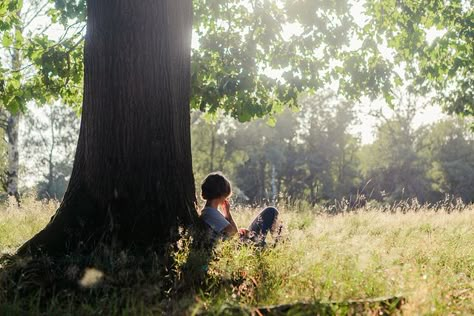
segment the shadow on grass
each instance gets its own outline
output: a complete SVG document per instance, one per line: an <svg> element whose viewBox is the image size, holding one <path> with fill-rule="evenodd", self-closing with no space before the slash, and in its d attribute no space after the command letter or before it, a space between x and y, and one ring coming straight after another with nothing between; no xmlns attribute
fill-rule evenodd
<svg viewBox="0 0 474 316"><path fill-rule="evenodd" d="M108 247L98 247L91 254L74 253L60 257L37 256L33 257L24 257L5 255L0 258L0 315L91 315L95 314L110 315L129 314L133 315L182 314L184 309L193 303L193 297L205 280L207 270L203 268L207 266L213 251L206 247L201 236L197 234L188 242L183 237L178 243L168 247L164 252L149 251L145 253L112 249ZM190 248L179 248L179 242L188 243Z"/></svg>

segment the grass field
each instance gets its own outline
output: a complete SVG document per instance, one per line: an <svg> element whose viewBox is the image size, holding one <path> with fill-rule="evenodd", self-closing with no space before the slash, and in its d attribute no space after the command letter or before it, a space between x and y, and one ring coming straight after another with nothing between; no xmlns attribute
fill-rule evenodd
<svg viewBox="0 0 474 316"><path fill-rule="evenodd" d="M398 295L404 296L406 300L401 312L406 315L474 315L474 206L442 204L433 209L418 205L401 204L393 207L368 206L359 210L328 216L323 209L312 209L308 207L279 207L281 216L285 225L283 242L262 251L241 245L236 240L224 242L219 245L214 258L208 265L208 276L203 285L190 294L164 294L163 274L143 275L127 266L125 254L109 254L95 260L97 266L89 267L93 279L101 279L100 285L77 292L57 292L46 302L40 300L41 294L24 297L20 294L12 296L0 291L0 314L88 315L93 314L143 315L160 314L165 311L176 314L190 314L204 312L220 315L226 307L238 308L299 302L340 301ZM4 204L0 210L0 253L12 253L23 242L46 224L57 206L54 202L48 204L27 200L20 209L13 204ZM234 212L237 224L246 227L258 210L238 207ZM174 255L177 262L176 269L180 270L180 262L185 262L186 254L184 247ZM83 270L74 274L84 282ZM134 284L127 284L126 279L134 280ZM345 310L338 310L336 314L345 314ZM3 286L8 283L3 276Z"/></svg>

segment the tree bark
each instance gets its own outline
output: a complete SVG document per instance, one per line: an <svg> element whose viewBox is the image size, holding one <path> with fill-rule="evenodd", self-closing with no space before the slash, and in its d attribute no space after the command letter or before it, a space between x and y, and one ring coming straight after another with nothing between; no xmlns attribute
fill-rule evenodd
<svg viewBox="0 0 474 316"><path fill-rule="evenodd" d="M99 1L87 0L88 14L84 61L85 65L83 110L79 137L71 179L61 206L46 228L36 235L19 249L19 254L33 254L40 252L51 254L60 254L80 248L88 251L102 243L129 248L147 248L153 245L165 243L173 239L180 225L188 225L196 219L194 181L192 171L190 132L190 63L192 16L192 0L103 0Z"/></svg>

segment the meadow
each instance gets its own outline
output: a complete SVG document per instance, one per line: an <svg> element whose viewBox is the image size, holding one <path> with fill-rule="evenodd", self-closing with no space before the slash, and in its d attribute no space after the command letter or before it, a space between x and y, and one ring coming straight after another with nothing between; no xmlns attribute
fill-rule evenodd
<svg viewBox="0 0 474 316"><path fill-rule="evenodd" d="M390 206L370 204L361 209L340 211L300 204L278 206L284 227L281 240L277 244L269 237L267 249L262 250L240 244L236 239L219 244L212 259L204 269L208 272L205 280L192 290L183 291L179 285L189 243L184 239L174 253L174 271L160 271L160 258L143 258L153 266L146 272L140 272L133 264L140 258L129 258L123 253L112 253L99 255L82 265L72 259L69 268L54 272L56 277L46 283L35 283L37 293L22 294L22 282L28 282L27 278L16 278L13 285L16 289L13 294L4 287L0 292L0 314L5 315L102 315L207 314L250 314L255 307L279 304L341 302L391 296L403 296L405 301L401 308L391 312L409 315L474 315L474 206L451 201L428 207L412 201ZM20 208L14 203L4 203L0 209L0 253L9 254L47 223L58 205L54 202L45 203L27 199ZM233 213L238 225L246 226L257 212L257 208L237 207ZM53 284L64 278L73 279L79 290L51 290L46 294L43 284ZM1 272L1 285L12 287L12 274ZM345 315L351 312L333 305L330 313ZM2 269L8 270L10 264L7 259L1 259Z"/></svg>

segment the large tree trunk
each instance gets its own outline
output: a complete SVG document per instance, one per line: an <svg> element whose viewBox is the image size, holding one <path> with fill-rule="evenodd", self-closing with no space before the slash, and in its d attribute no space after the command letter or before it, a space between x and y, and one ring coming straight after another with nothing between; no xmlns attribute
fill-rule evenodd
<svg viewBox="0 0 474 316"><path fill-rule="evenodd" d="M179 225L187 225L196 219L194 182L192 171L190 132L190 60L192 17L192 0L89 0L85 54L84 100L80 132L72 175L66 194L60 207L48 226L19 249L19 254L43 252L50 254L60 254L80 248L92 249L99 243L113 244L120 247L147 247L169 241L177 230Z"/></svg>

